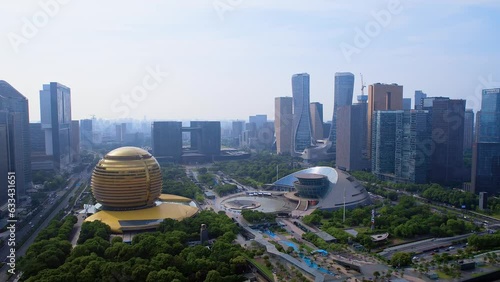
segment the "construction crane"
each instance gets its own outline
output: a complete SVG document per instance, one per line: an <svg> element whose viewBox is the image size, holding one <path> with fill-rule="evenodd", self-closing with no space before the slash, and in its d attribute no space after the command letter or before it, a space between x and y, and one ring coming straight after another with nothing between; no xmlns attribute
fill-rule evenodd
<svg viewBox="0 0 500 282"><path fill-rule="evenodd" d="M360 72L361 82L361 95L358 95L357 98L359 103L366 103L368 99L364 94L364 88L366 87L364 83L363 76Z"/></svg>
<svg viewBox="0 0 500 282"><path fill-rule="evenodd" d="M364 86L363 76L360 72L361 82L361 95L365 96L364 95L364 89L366 86L365 84Z"/></svg>

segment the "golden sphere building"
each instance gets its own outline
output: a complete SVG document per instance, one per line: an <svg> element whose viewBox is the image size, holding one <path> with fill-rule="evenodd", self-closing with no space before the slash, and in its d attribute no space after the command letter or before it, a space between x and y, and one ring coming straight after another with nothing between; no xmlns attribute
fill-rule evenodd
<svg viewBox="0 0 500 282"><path fill-rule="evenodd" d="M162 188L162 176L160 167L157 161L151 154L144 150L136 147L122 147L109 152L96 166L92 175L91 185L93 194L96 200L101 204L103 209L108 210L114 210L137 209L154 206L156 199L160 196Z"/></svg>
<svg viewBox="0 0 500 282"><path fill-rule="evenodd" d="M99 211L86 219L86 221L100 220L109 225L114 233L155 228L165 219L169 218L179 220L192 216L198 212L198 206L190 199L175 195L161 194L162 186L162 175L160 166L156 160L149 152L137 147L121 147L108 153L99 162L92 173L91 186L94 197L98 203L96 207Z"/></svg>

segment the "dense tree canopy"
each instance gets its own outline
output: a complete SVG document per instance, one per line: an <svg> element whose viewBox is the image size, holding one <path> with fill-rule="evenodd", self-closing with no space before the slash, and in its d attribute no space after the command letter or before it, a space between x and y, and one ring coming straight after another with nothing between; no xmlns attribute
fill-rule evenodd
<svg viewBox="0 0 500 282"><path fill-rule="evenodd" d="M401 183L383 182L379 180L372 173L361 171L355 171L351 174L358 179L367 182L366 188L369 191L382 196L387 197L393 201L397 199L397 195L392 191L383 188L388 188L398 190L418 193L422 195L422 197L434 202L445 203L453 206L457 208L462 208L463 205L467 209L472 210L476 209L478 201L478 196L472 193L455 189L451 189L445 188L437 184L423 184Z"/></svg>
<svg viewBox="0 0 500 282"><path fill-rule="evenodd" d="M35 242L28 249L25 256L20 259L20 267L23 272L23 277L30 277L45 269L54 269L63 264L70 253L72 248L71 244L68 240L72 230L73 225L76 223L76 217L72 216L68 216L62 223L54 220L43 230L39 234L35 239Z"/></svg>
<svg viewBox="0 0 500 282"><path fill-rule="evenodd" d="M410 253L404 252L398 252L394 254L391 259L390 264L395 267L404 267L409 266L412 262L412 256Z"/></svg>
<svg viewBox="0 0 500 282"><path fill-rule="evenodd" d="M468 209L474 210L477 205L478 201L478 196L472 193L459 190L446 189L436 184L434 184L423 191L422 196L432 201L440 202L449 204L455 207L460 208L464 205Z"/></svg>
<svg viewBox="0 0 500 282"><path fill-rule="evenodd" d="M224 196L228 194L235 193L237 190L237 186L232 184L223 184L225 185L220 185L216 186L214 190L220 196Z"/></svg>
<svg viewBox="0 0 500 282"><path fill-rule="evenodd" d="M63 222L55 220L52 220L47 227L40 232L35 239L35 243L36 242L44 240L47 240L51 238L58 238L64 240L68 239L73 229L74 224L77 222L77 218L74 216L67 216Z"/></svg>
<svg viewBox="0 0 500 282"><path fill-rule="evenodd" d="M372 209L376 209L375 225L375 232L388 232L393 236L403 238L414 238L415 236L428 235L439 237L444 237L467 233L478 229L475 225L469 222L457 219L456 215L433 212L428 205L417 204L416 200L412 197L406 196L402 196L398 204L394 205L387 204L380 207L375 206L359 207L355 209L346 211L346 220L343 224L343 210L332 211L334 212L316 210L311 214L304 217L304 222L310 224L320 225L323 230L335 237L341 242L345 243L348 239L348 234L341 229L347 226L371 227L371 213Z"/></svg>
<svg viewBox="0 0 500 282"><path fill-rule="evenodd" d="M186 174L185 169L181 166L171 164L173 165L166 165L162 166L163 186L162 193L178 195L192 199L195 199L197 195L202 195L201 189L195 184L189 178Z"/></svg>
<svg viewBox="0 0 500 282"><path fill-rule="evenodd" d="M471 236L468 238L468 242L469 246L473 247L479 250L486 250L490 249L497 248L500 246L500 233L496 232L498 233L492 234L485 234L480 236L475 234Z"/></svg>
<svg viewBox="0 0 500 282"><path fill-rule="evenodd" d="M243 281L241 274L247 270L244 250L238 245L231 244L235 237L238 229L234 223L224 214L202 211L196 216L180 222L172 220L166 220L157 232L142 233L134 236L131 244L123 243L121 239L113 239L111 243L99 235L100 225L85 227L96 232L86 232L84 243L77 245L72 251L70 242L57 239L45 240L36 243L29 249L26 257L23 261L23 278L30 282L43 281L155 281ZM188 240L199 240L199 228L202 223L207 224L210 238L218 240L209 248L201 245L188 246Z"/></svg>
<svg viewBox="0 0 500 282"><path fill-rule="evenodd" d="M214 169L223 171L236 179L243 184L247 185L258 186L265 184L273 183L276 179L277 173L277 166L279 173L278 177L282 177L301 169L298 161L288 156L273 155L269 153L262 153L251 156L251 159L225 162L218 162L214 164Z"/></svg>
<svg viewBox="0 0 500 282"><path fill-rule="evenodd" d="M244 219L251 223L261 223L274 222L276 217L274 214L264 213L259 211L249 210L243 210L241 213Z"/></svg>
<svg viewBox="0 0 500 282"><path fill-rule="evenodd" d="M80 235L78 240L78 244L82 244L87 240L92 238L99 237L105 240L109 240L111 232L111 231L110 227L106 224L99 221L94 221L92 222L83 222L81 229Z"/></svg>

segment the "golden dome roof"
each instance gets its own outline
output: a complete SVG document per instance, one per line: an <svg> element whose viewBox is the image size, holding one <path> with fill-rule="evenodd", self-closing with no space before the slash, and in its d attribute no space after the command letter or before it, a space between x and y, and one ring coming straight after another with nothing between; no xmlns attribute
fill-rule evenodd
<svg viewBox="0 0 500 282"><path fill-rule="evenodd" d="M156 160L151 154L144 150L136 147L121 147L110 152L102 158L93 170L91 183L92 191L95 198L103 207L103 209L114 210L121 210L142 208L153 206L156 199L160 196L162 188L162 178L160 166Z"/></svg>

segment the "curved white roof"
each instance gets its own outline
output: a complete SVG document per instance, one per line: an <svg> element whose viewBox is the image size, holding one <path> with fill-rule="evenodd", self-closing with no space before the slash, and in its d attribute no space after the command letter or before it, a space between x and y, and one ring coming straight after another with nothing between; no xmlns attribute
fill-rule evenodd
<svg viewBox="0 0 500 282"><path fill-rule="evenodd" d="M273 183L273 185L292 188L294 187L293 183L297 180L296 176L305 173L321 174L327 176L330 183L328 190L323 198L319 200L317 208L331 210L342 208L344 205L348 208L354 208L360 205L365 205L371 202L367 191L356 179L346 172L330 167L323 167L320 166L309 168L293 173L282 178Z"/></svg>
<svg viewBox="0 0 500 282"><path fill-rule="evenodd" d="M330 182L334 184L337 182L338 176L338 175L335 169L331 167L325 167L317 166L319 167L314 167L295 172L295 173L290 174L280 179L273 183L274 185L285 186L294 187L293 183L298 179L294 176L299 174L308 173L319 174L327 176L329 181Z"/></svg>

